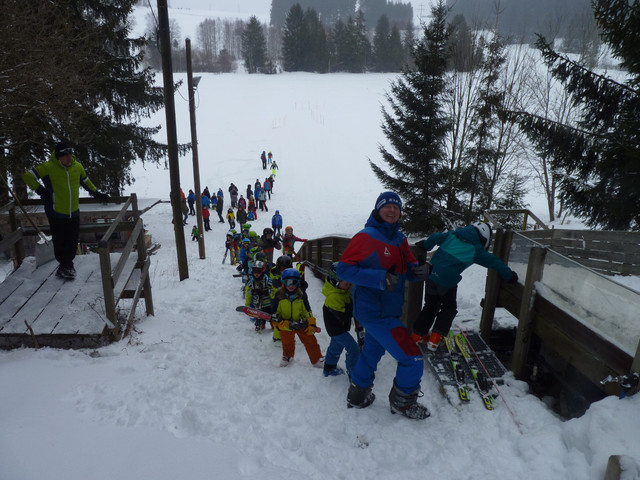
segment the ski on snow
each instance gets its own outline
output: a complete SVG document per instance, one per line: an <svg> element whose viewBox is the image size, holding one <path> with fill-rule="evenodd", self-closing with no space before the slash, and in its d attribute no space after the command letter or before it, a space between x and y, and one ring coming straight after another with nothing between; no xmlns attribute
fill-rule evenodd
<svg viewBox="0 0 640 480"><path fill-rule="evenodd" d="M465 379L460 356L456 348L455 340L451 331L444 339L449 358L452 368L455 382L456 382L457 389L460 400L467 403L470 399L469 391Z"/></svg>
<svg viewBox="0 0 640 480"><path fill-rule="evenodd" d="M479 369L476 361L471 356L467 347L467 341L464 334L460 333L455 336L455 342L459 349L468 366L475 383L478 392L482 398L484 405L487 410L494 410L493 401L493 396L490 392L490 386L485 374Z"/></svg>

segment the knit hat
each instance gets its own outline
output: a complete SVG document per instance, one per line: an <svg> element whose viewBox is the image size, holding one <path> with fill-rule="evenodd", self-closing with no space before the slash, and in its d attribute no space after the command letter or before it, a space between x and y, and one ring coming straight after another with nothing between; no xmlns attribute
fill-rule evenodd
<svg viewBox="0 0 640 480"><path fill-rule="evenodd" d="M61 156L72 155L73 153L73 149L68 143L64 142L60 142L56 144L54 151L56 158L60 158Z"/></svg>
<svg viewBox="0 0 640 480"><path fill-rule="evenodd" d="M384 206L388 204L394 204L398 206L401 211L402 209L402 201L398 195L395 192L387 191L380 194L376 201L374 210L378 211Z"/></svg>

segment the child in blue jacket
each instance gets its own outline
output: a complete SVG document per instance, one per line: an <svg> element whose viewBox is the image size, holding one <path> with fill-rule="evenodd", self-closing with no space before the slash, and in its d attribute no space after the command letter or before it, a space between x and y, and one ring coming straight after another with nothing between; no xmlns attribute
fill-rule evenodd
<svg viewBox="0 0 640 480"><path fill-rule="evenodd" d="M416 244L427 252L439 245L430 262L432 266L431 272L426 281L425 290L425 304L414 324L412 337L416 343L427 343L427 349L435 351L449 331L457 312L457 285L462 280L461 273L473 263L496 270L504 279L511 283L517 282L517 274L496 256L487 251L491 241L492 234L491 227L486 223L478 222L449 232L437 232ZM433 325L432 334L428 333Z"/></svg>

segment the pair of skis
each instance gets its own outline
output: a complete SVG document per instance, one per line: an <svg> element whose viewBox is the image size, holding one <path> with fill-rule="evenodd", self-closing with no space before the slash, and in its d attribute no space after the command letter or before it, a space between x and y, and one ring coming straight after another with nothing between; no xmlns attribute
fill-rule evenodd
<svg viewBox="0 0 640 480"><path fill-rule="evenodd" d="M253 318L261 320L268 321L272 320L272 315L269 313L259 309L247 306L238 306L235 310L244 313L249 316ZM316 333L321 332L321 328L316 326Z"/></svg>
<svg viewBox="0 0 640 480"><path fill-rule="evenodd" d="M465 377L465 372L462 363L464 360L474 380L475 386L483 401L484 406L488 410L493 410L493 396L490 392L491 389L490 384L484 373L480 369L477 360L470 355L467 340L462 332L454 336L450 331L444 340L446 351L446 356L451 365L453 373L453 378L459 397L462 402L469 402L470 398L469 389Z"/></svg>

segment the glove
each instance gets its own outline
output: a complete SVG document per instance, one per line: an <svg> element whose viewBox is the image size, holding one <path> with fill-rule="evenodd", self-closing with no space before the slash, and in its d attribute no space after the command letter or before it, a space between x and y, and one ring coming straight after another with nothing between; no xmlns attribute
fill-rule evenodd
<svg viewBox="0 0 640 480"><path fill-rule="evenodd" d="M39 195L43 200L51 197L51 195L50 191L40 184L37 189L36 188L35 193Z"/></svg>
<svg viewBox="0 0 640 480"><path fill-rule="evenodd" d="M313 335L316 333L317 329L315 325L310 325L305 329L304 333L308 335Z"/></svg>
<svg viewBox="0 0 640 480"><path fill-rule="evenodd" d="M507 281L507 283L512 284L514 284L518 282L518 276L516 272L515 271L511 272L513 273L512 277Z"/></svg>
<svg viewBox="0 0 640 480"><path fill-rule="evenodd" d="M100 201L104 203L108 203L110 200L110 199L109 195L98 191L96 191L92 193L93 197Z"/></svg>
<svg viewBox="0 0 640 480"><path fill-rule="evenodd" d="M277 323L277 327L282 330L285 329L290 329L290 322L287 320L282 320Z"/></svg>
<svg viewBox="0 0 640 480"><path fill-rule="evenodd" d="M391 292L395 289L399 279L398 275L396 273L388 272L387 271L385 278L385 282L386 290Z"/></svg>
<svg viewBox="0 0 640 480"><path fill-rule="evenodd" d="M423 281L427 280L427 279L430 274L432 268L432 264L428 262L424 263L426 264L414 266L412 270L414 274L418 279L418 280Z"/></svg>

